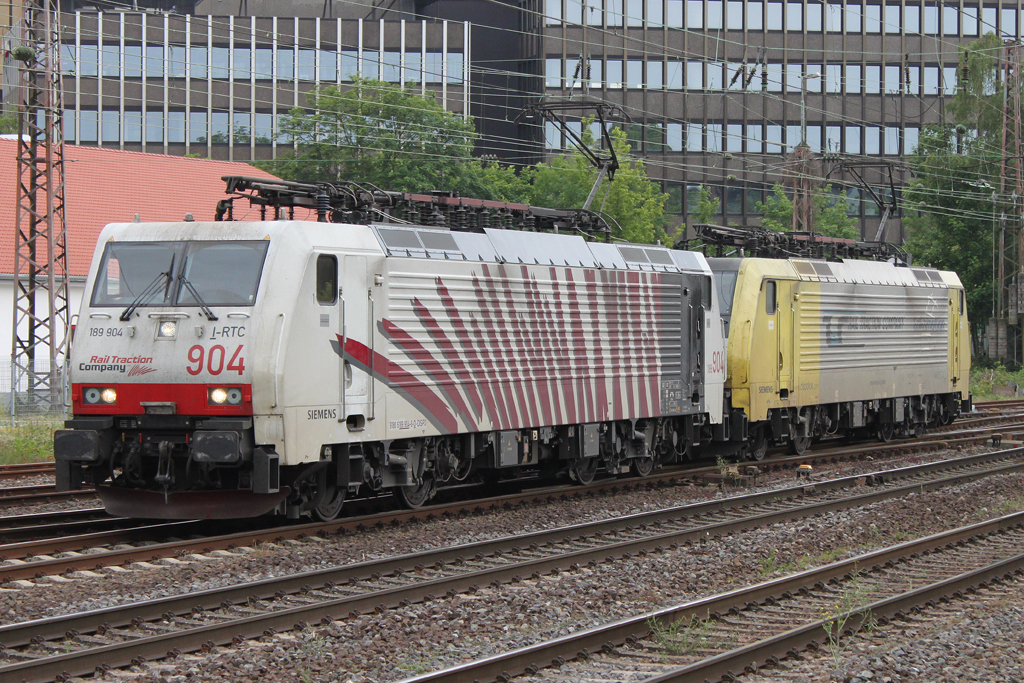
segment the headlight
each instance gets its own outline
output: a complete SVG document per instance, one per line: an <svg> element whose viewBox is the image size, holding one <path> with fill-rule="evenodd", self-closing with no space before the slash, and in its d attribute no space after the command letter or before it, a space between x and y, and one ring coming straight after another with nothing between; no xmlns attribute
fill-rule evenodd
<svg viewBox="0 0 1024 683"><path fill-rule="evenodd" d="M116 404L117 394L116 389L109 387L88 387L83 390L84 403L92 405L103 404L111 405Z"/></svg>
<svg viewBox="0 0 1024 683"><path fill-rule="evenodd" d="M240 388L234 387L217 387L208 389L208 400L210 405L229 405L236 406L242 404L242 392Z"/></svg>
<svg viewBox="0 0 1024 683"><path fill-rule="evenodd" d="M172 339L176 337L177 326L177 322L173 320L164 320L159 323L158 331L157 334L158 338L168 338Z"/></svg>

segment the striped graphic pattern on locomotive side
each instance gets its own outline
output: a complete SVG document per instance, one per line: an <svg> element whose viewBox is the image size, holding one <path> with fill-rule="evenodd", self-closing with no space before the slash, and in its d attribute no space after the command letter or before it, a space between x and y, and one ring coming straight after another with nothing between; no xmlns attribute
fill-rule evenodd
<svg viewBox="0 0 1024 683"><path fill-rule="evenodd" d="M680 413L680 408L662 405L662 379L682 379L683 309L683 275L673 273L498 264L453 264L446 275L414 271L420 263L394 259L389 278L389 297L385 318L379 326L388 339L386 383L400 394L422 396L425 389L435 394L461 421L460 430L477 431L582 423Z"/></svg>

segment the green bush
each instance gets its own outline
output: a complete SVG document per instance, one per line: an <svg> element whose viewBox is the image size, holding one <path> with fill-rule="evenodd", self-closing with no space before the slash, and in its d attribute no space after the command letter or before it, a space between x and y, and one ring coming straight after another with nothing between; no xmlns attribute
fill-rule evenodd
<svg viewBox="0 0 1024 683"><path fill-rule="evenodd" d="M1019 386L1018 396L1024 396L1024 369L1012 371L1000 364L989 367L972 367L970 387L974 401L983 400L1015 399L1014 385Z"/></svg>
<svg viewBox="0 0 1024 683"><path fill-rule="evenodd" d="M53 432L63 427L62 420L51 418L37 418L28 420L20 420L13 424L0 425L0 464L53 461Z"/></svg>

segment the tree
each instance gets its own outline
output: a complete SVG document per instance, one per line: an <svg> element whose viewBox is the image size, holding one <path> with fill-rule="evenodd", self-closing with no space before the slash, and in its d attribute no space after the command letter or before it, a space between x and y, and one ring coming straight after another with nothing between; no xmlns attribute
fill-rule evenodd
<svg viewBox="0 0 1024 683"><path fill-rule="evenodd" d="M822 235L851 239L859 239L859 233L854 220L847 213L845 194L833 194L831 185L815 189L812 199L812 219L815 232ZM776 183L771 194L767 195L764 201L757 204L762 216L762 226L774 230L782 232L788 231L792 229L793 202L786 194L782 183Z"/></svg>
<svg viewBox="0 0 1024 683"><path fill-rule="evenodd" d="M281 131L293 137L298 147L294 152L274 160L258 162L260 167L288 180L337 182L348 181L370 183L389 190L419 192L443 189L470 196L491 197L486 181L493 181L498 188L508 189L510 170L501 168L496 162L485 163L472 158L473 143L477 136L472 119L446 110L432 97L418 95L412 87L357 77L350 88L344 90L331 86L307 94L308 111L300 108L292 110Z"/></svg>
<svg viewBox="0 0 1024 683"><path fill-rule="evenodd" d="M974 311L975 320L985 317L991 309L994 290L992 279L992 232L997 227L993 219L995 189L998 184L999 152L977 139L964 141L954 125L938 125L923 129L916 155L909 160L916 173L904 195L905 213L904 222L910 234L906 247L916 263L956 271L964 285L969 311Z"/></svg>
<svg viewBox="0 0 1024 683"><path fill-rule="evenodd" d="M710 223L713 217L720 213L720 198L714 197L709 189L701 185L696 196L696 201L692 209L688 214L692 217L690 223L694 225Z"/></svg>
<svg viewBox="0 0 1024 683"><path fill-rule="evenodd" d="M1004 195L1000 195L1004 85L998 67L1003 43L995 34L990 33L962 47L956 92L948 109L950 121L923 129L916 154L908 160L914 174L904 196L905 224L909 232L907 247L917 263L956 271L964 285L969 308L977 320L986 317L991 309L995 290L992 274L993 231L999 227L994 215L1014 216L1011 180ZM1013 227L1014 219L1008 218L1008 227ZM1011 130L1007 145L1013 144Z"/></svg>
<svg viewBox="0 0 1024 683"><path fill-rule="evenodd" d="M614 220L613 236L639 243L653 243L657 240L666 241L664 208L667 197L648 177L643 162L629 156L630 148L623 130L616 128L611 131L612 144L621 163L612 181L603 180L591 209L601 209ZM527 170L523 174L531 183L527 202L534 205L557 208L581 208L596 180L598 171L580 152L557 156L549 162ZM582 137L585 145L595 145L588 121L584 121Z"/></svg>

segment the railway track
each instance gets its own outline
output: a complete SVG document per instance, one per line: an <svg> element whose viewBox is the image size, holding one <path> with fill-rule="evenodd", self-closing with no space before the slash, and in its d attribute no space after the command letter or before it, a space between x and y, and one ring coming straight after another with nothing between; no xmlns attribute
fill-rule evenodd
<svg viewBox="0 0 1024 683"><path fill-rule="evenodd" d="M35 462L33 463L20 463L0 465L0 480L16 479L30 476L47 475L53 475L55 470L55 466L53 462Z"/></svg>
<svg viewBox="0 0 1024 683"><path fill-rule="evenodd" d="M807 648L837 647L841 638L868 624L884 624L977 590L1024 575L1024 512L916 540L777 580L702 599L437 672L408 679L403 683L460 683L471 680L531 683L538 681L627 680L651 683L693 683L703 681L736 680L736 675L774 664Z"/></svg>
<svg viewBox="0 0 1024 683"><path fill-rule="evenodd" d="M1 656L9 663L0 667L0 679L48 680L165 656L169 652L187 652L326 620L477 590L479 586L527 580L638 554L667 552L707 539L934 489L997 474L1024 470L1024 448L944 462L912 467L692 505L403 556L389 558L84 613L0 627ZM865 493L861 484L876 484ZM188 555L174 561L189 562Z"/></svg>
<svg viewBox="0 0 1024 683"><path fill-rule="evenodd" d="M227 550L235 546L271 541L292 540L320 533L352 531L375 525L404 523L433 516L464 514L488 508L542 503L558 498L598 495L645 488L672 486L719 474L719 465L701 467L667 468L643 479L605 479L586 486L571 485L522 489L521 481L514 484L515 493L487 498L460 499L415 510L380 510L388 505L388 498L362 501L373 512L326 524L312 523L274 526L274 521L259 519L234 525L238 532L223 534L224 523L184 522L166 522L104 518L101 510L92 508L79 512L65 512L58 523L45 513L35 522L30 515L0 518L0 558L19 561L16 565L0 566L0 581L36 578L40 575L58 575L83 569L150 560L194 551ZM897 453L940 451L953 445L985 442L990 432L981 429L884 444L857 444L821 449L798 456L782 456L742 465L769 471L784 471L805 463L832 464ZM185 535L205 537L198 541L166 541L170 538L180 539Z"/></svg>

